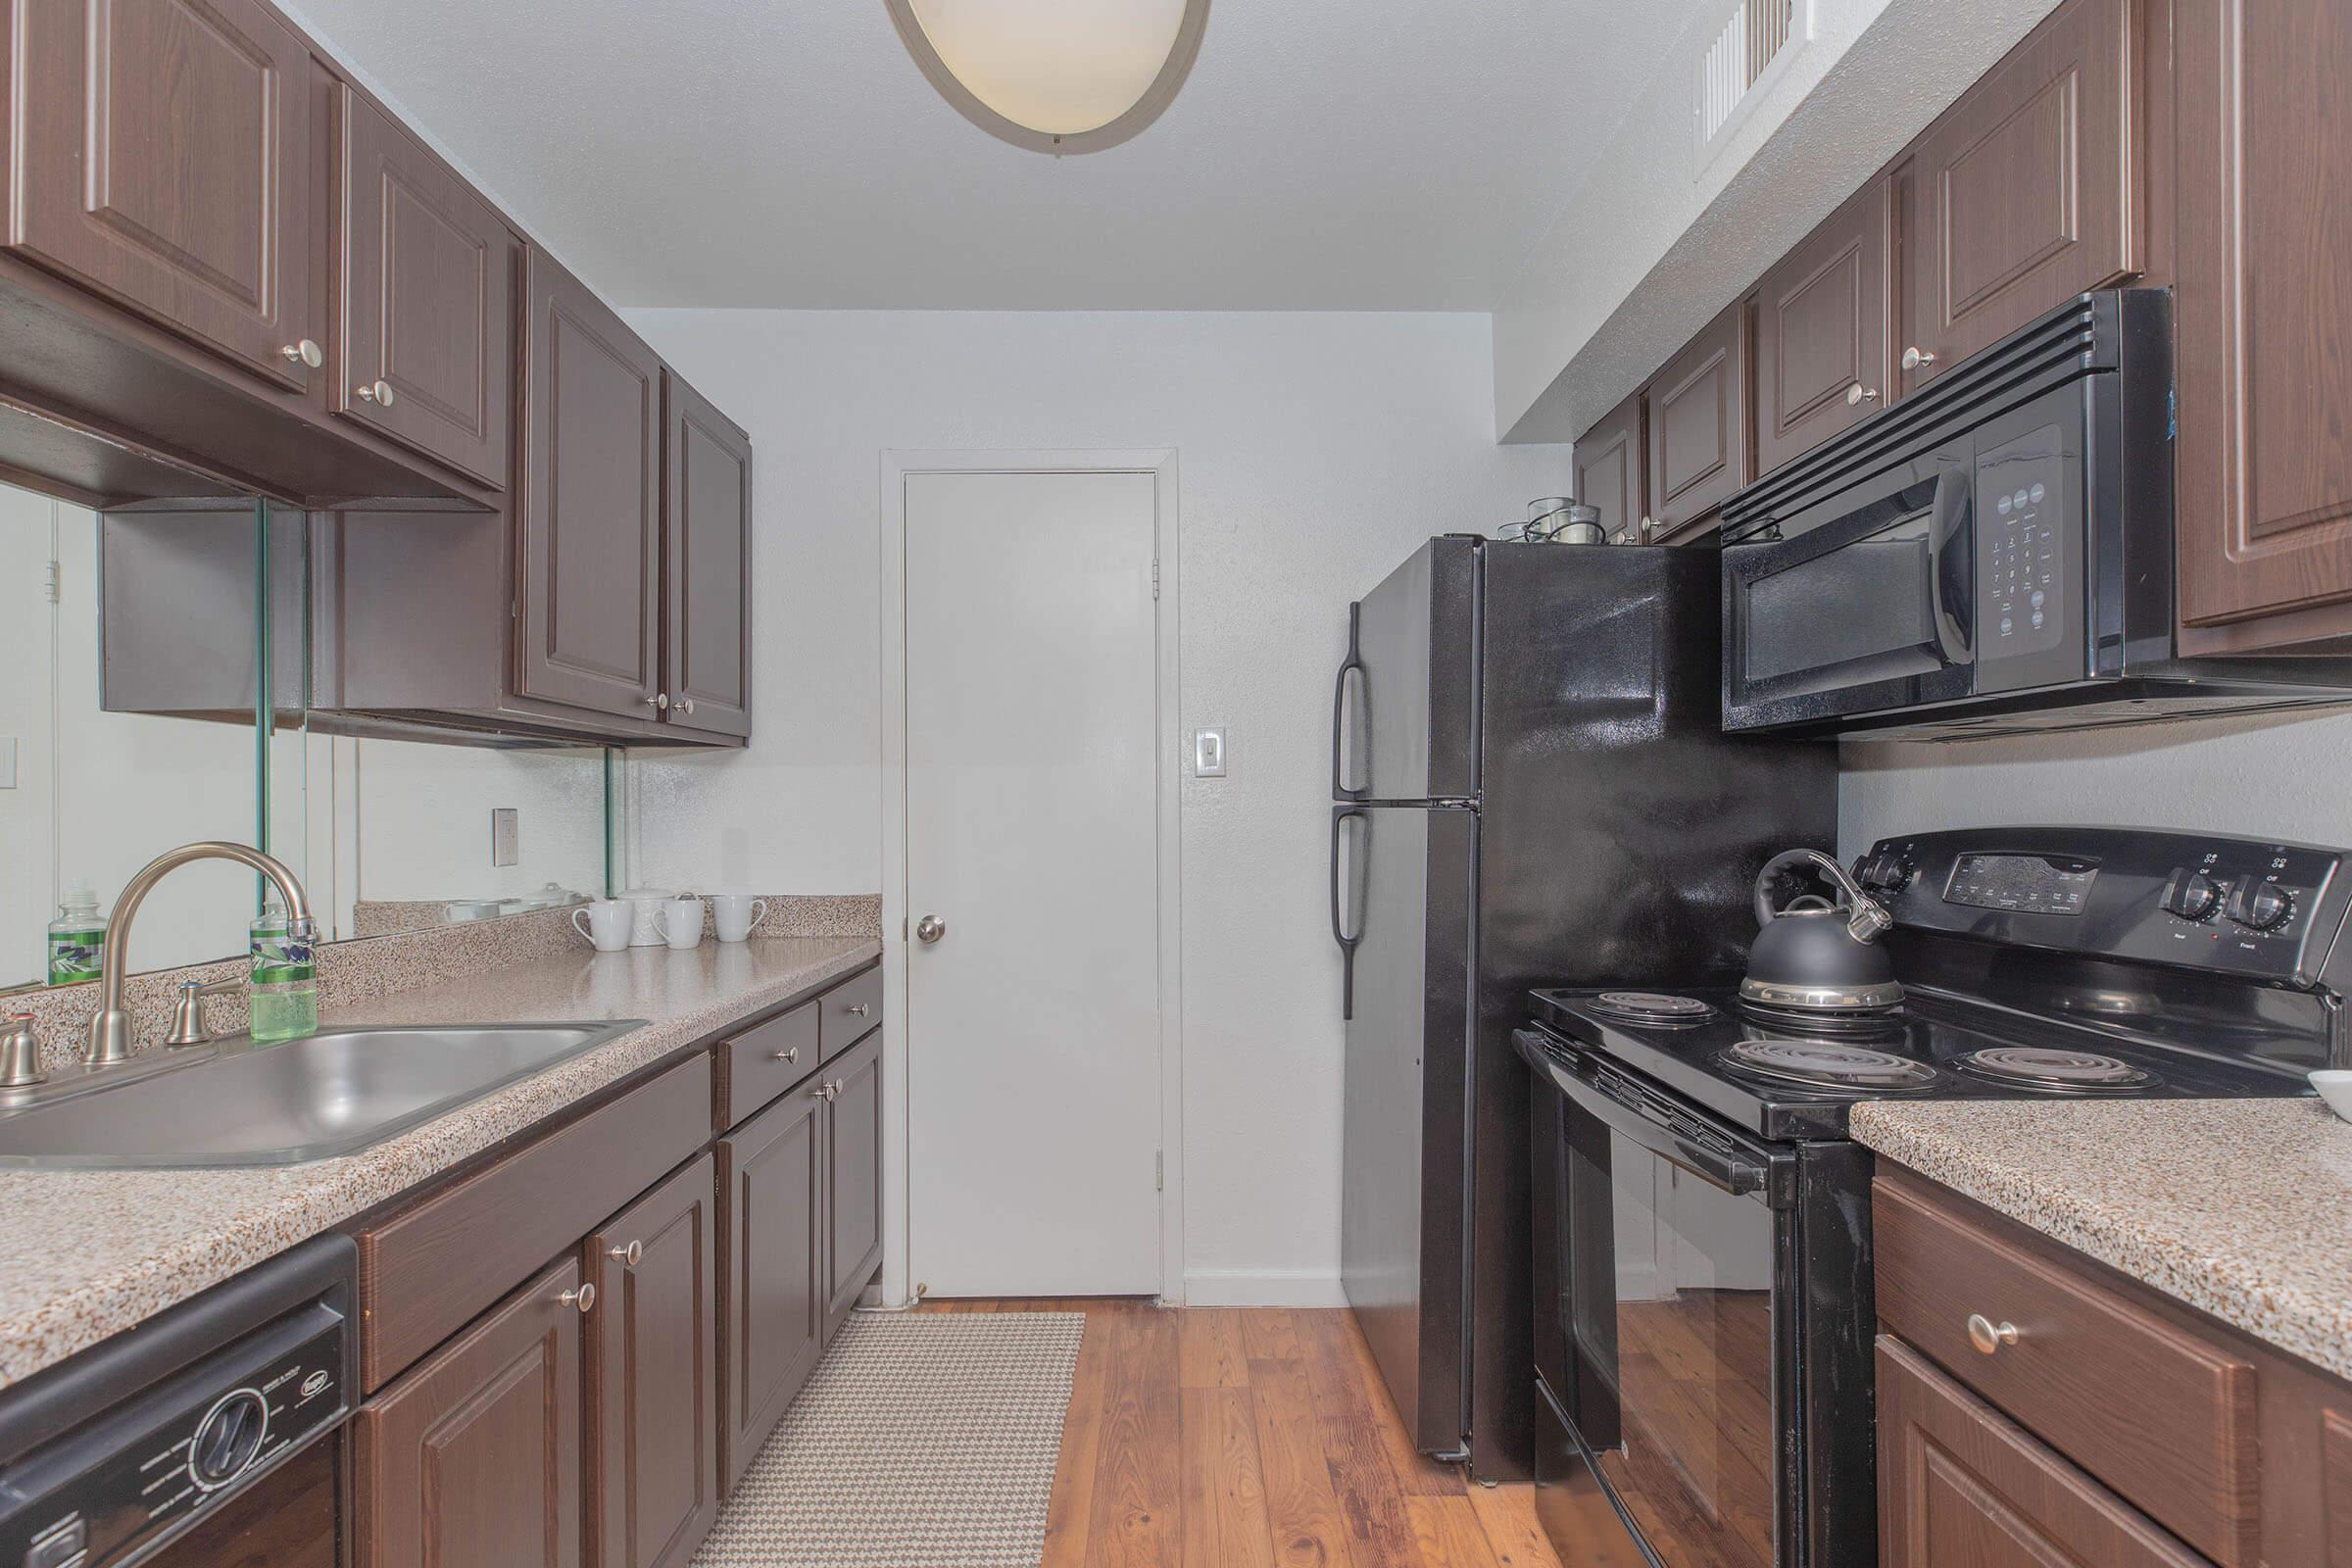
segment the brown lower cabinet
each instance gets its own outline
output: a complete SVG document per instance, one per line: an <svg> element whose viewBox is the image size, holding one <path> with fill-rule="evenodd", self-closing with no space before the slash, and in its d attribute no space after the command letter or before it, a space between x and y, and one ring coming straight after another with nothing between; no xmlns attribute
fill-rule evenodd
<svg viewBox="0 0 2352 1568"><path fill-rule="evenodd" d="M578 1568L582 1561L582 1276L577 1258L566 1255L363 1406L353 1424L355 1568Z"/></svg>
<svg viewBox="0 0 2352 1568"><path fill-rule="evenodd" d="M881 1160L882 1100L881 1036L878 1030L827 1068L829 1096L825 1108L827 1253L830 1288L826 1312L828 1327L838 1324L849 1312L881 1262Z"/></svg>

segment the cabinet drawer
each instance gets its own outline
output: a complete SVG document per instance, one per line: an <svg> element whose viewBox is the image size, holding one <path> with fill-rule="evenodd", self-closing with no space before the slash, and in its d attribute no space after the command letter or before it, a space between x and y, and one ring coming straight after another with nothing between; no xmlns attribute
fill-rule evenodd
<svg viewBox="0 0 2352 1568"><path fill-rule="evenodd" d="M881 1023L883 1008L883 977L878 965L843 983L819 999L822 1015L820 1034L823 1059L829 1062Z"/></svg>
<svg viewBox="0 0 2352 1568"><path fill-rule="evenodd" d="M815 1069L819 1062L819 1011L830 998L809 1002L757 1024L723 1043L716 1053L718 1068L715 1089L716 1129L723 1132L743 1121Z"/></svg>
<svg viewBox="0 0 2352 1568"><path fill-rule="evenodd" d="M1935 1568L1953 1563L2096 1563L2117 1568L2199 1568L2195 1558L2114 1494L1892 1339L1881 1337L1877 1349L1881 1568Z"/></svg>
<svg viewBox="0 0 2352 1568"><path fill-rule="evenodd" d="M632 1092L359 1234L361 1302L367 1326L361 1352L363 1386L370 1393L509 1292L519 1278L567 1248L696 1152L710 1139L710 1057L698 1054Z"/></svg>
<svg viewBox="0 0 2352 1568"><path fill-rule="evenodd" d="M1878 1311L1884 1324L2175 1534L2228 1568L2254 1562L2258 1528L2256 1367L2221 1341L2200 1336L2166 1312L2061 1263L1907 1179L1883 1175L1874 1183L1874 1245ZM1971 1341L1971 1315L2013 1337L1987 1353Z"/></svg>

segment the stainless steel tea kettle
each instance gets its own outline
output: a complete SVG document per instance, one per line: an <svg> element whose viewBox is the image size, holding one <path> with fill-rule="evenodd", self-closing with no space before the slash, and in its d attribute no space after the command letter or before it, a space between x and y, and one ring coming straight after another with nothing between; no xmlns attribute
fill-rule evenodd
<svg viewBox="0 0 2352 1568"><path fill-rule="evenodd" d="M1901 1001L1905 992L1893 975L1891 957L1877 939L1894 923L1885 907L1865 893L1834 858L1815 850L1788 850L1768 861L1756 879L1755 907L1760 926L1740 990L1742 999L1779 1007L1826 1012L1850 1012L1887 1007ZM1778 908L1773 901L1777 878L1791 868L1815 870L1838 890L1837 904L1808 893Z"/></svg>

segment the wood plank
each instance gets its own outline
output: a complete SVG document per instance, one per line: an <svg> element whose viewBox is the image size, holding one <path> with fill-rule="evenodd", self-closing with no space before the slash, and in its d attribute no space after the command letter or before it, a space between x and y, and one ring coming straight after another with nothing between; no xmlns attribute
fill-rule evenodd
<svg viewBox="0 0 2352 1568"><path fill-rule="evenodd" d="M1178 1381L1175 1313L1150 1308L1119 1316L1114 1329L1104 1389L1086 1562L1093 1568L1151 1568L1181 1563L1183 1534L1181 1442L1182 1413Z"/></svg>
<svg viewBox="0 0 2352 1568"><path fill-rule="evenodd" d="M1324 1450L1322 1430L1303 1359L1253 1359L1250 1369L1273 1558L1284 1568L1352 1568L1348 1530Z"/></svg>
<svg viewBox="0 0 2352 1568"><path fill-rule="evenodd" d="M1506 1484L1494 1487L1470 1487L1469 1499L1479 1516L1499 1568L1563 1568L1536 1515L1534 1487L1522 1484Z"/></svg>
<svg viewBox="0 0 2352 1568"><path fill-rule="evenodd" d="M1457 1494L1466 1490L1462 1466L1436 1461L1418 1452L1388 1398L1374 1355L1351 1312L1332 1312L1329 1318L1353 1362L1355 1377L1366 1411L1367 1428L1378 1433L1382 1448L1405 1493L1426 1494Z"/></svg>
<svg viewBox="0 0 2352 1568"><path fill-rule="evenodd" d="M1297 1361L1304 1354L1291 1311L1279 1308L1252 1308L1241 1312L1245 1348L1250 1361L1270 1360Z"/></svg>
<svg viewBox="0 0 2352 1568"><path fill-rule="evenodd" d="M1071 1398L1063 1422L1060 1452L1049 1505L1041 1568L1084 1568L1097 1466L1110 1327L1109 1315L1090 1312L1073 1377Z"/></svg>
<svg viewBox="0 0 2352 1568"><path fill-rule="evenodd" d="M1418 1495L1405 1498L1405 1506L1425 1568L1498 1568L1498 1560L1479 1515L1467 1494Z"/></svg>
<svg viewBox="0 0 2352 1568"><path fill-rule="evenodd" d="M1181 1393L1183 1562L1190 1568L1275 1568L1251 1394L1244 1388L1185 1388Z"/></svg>
<svg viewBox="0 0 2352 1568"><path fill-rule="evenodd" d="M1352 1330L1345 1312L1333 1311L1298 1312L1296 1319L1308 1352L1305 1362L1328 1472L1349 1534L1349 1554L1357 1568L1420 1568L1419 1552L1402 1505L1403 1488L1386 1450L1405 1444L1401 1431L1389 1441L1382 1434L1383 1425L1396 1425L1393 1409L1363 1386L1360 1370L1347 1337Z"/></svg>
<svg viewBox="0 0 2352 1568"><path fill-rule="evenodd" d="M1179 1376L1182 1389L1247 1388L1249 1381L1241 1312L1227 1308L1198 1308L1181 1311L1178 1322Z"/></svg>

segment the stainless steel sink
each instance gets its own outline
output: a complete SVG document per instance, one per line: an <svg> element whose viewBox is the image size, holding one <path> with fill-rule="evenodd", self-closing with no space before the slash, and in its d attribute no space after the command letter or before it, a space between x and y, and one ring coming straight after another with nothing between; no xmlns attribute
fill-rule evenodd
<svg viewBox="0 0 2352 1568"><path fill-rule="evenodd" d="M123 1066L68 1073L0 1101L0 1166L65 1168L254 1166L287 1164L345 1154L377 1143L641 1026L638 1020L570 1023L331 1030L277 1044L238 1037L184 1052L149 1053Z"/></svg>

